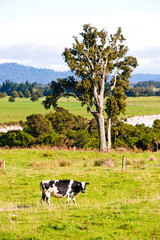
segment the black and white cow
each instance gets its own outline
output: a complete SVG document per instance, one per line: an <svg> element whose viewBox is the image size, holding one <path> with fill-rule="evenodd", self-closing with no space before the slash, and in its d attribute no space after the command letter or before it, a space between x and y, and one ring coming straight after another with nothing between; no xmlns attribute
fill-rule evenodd
<svg viewBox="0 0 160 240"><path fill-rule="evenodd" d="M87 186L89 183L82 182L78 182L73 180L43 180L40 184L40 191L42 188L42 197L41 202L42 200L42 206L43 206L45 198L49 206L50 206L50 196L58 198L66 197L66 196L68 197L67 202L67 206L69 203L70 198L72 198L74 203L76 204L75 198L81 190L82 193L85 193L86 184Z"/></svg>

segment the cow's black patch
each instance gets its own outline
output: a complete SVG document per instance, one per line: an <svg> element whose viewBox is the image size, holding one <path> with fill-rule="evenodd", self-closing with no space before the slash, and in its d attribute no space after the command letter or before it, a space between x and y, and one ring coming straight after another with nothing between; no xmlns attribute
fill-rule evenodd
<svg viewBox="0 0 160 240"><path fill-rule="evenodd" d="M65 196L67 192L69 186L70 180L60 180L56 182L55 181L55 186L57 189L57 193L63 196Z"/></svg>
<svg viewBox="0 0 160 240"><path fill-rule="evenodd" d="M73 192L75 193L79 193L81 190L81 183L76 181L74 181L71 187Z"/></svg>
<svg viewBox="0 0 160 240"><path fill-rule="evenodd" d="M47 190L51 187L52 187L55 181L50 181L47 183L43 183L45 187L46 190L47 188Z"/></svg>

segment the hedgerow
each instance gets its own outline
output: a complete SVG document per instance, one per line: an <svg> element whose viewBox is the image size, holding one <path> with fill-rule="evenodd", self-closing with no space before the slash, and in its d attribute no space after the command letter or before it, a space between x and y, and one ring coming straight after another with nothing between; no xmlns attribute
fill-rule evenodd
<svg viewBox="0 0 160 240"><path fill-rule="evenodd" d="M57 108L57 111L48 113L44 116L40 114L33 114L27 117L24 127L23 131L10 131L6 133L0 133L0 147L8 146L11 147L27 147L39 145L43 145L61 147L94 148L99 148L99 143L97 125L95 119L89 120L80 116L76 116L70 113L66 110L62 108ZM135 126L129 125L123 122L114 123L114 126L112 126L112 144L114 148L123 147L133 149L135 148L145 150L150 150L154 151L158 149L160 144L160 120L156 120L154 123L152 128L147 127L146 128L144 124ZM106 124L107 127L107 121Z"/></svg>

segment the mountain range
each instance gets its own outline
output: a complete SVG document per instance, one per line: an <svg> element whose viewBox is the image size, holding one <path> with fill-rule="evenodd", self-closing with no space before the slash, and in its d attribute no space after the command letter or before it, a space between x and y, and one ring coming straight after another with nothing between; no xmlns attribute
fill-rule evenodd
<svg viewBox="0 0 160 240"><path fill-rule="evenodd" d="M41 68L36 68L22 65L15 63L2 63L4 64L0 64L0 86L5 80L9 80L18 83L23 83L27 81L31 83L36 82L40 84L47 84L54 80L58 78L65 78L71 75L73 76L73 73L70 71L59 72L51 69ZM132 74L132 76L130 80L131 85L132 84L143 81L150 81L148 80L155 81L160 81L160 74Z"/></svg>

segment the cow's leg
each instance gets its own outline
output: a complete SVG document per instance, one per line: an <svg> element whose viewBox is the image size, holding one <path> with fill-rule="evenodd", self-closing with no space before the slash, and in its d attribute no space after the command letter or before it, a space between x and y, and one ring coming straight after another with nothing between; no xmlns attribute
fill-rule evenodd
<svg viewBox="0 0 160 240"><path fill-rule="evenodd" d="M43 192L41 200L42 206L44 205L45 198L45 194Z"/></svg>
<svg viewBox="0 0 160 240"><path fill-rule="evenodd" d="M69 195L68 193L67 205L69 205L69 201L71 197L70 193Z"/></svg>
<svg viewBox="0 0 160 240"><path fill-rule="evenodd" d="M47 202L49 206L51 206L50 203L50 199L51 193L46 193L46 202Z"/></svg>
<svg viewBox="0 0 160 240"><path fill-rule="evenodd" d="M73 198L72 198L75 205L76 205L76 201L74 196Z"/></svg>
<svg viewBox="0 0 160 240"><path fill-rule="evenodd" d="M46 197L46 202L47 202L49 206L51 206L50 203L50 197Z"/></svg>

